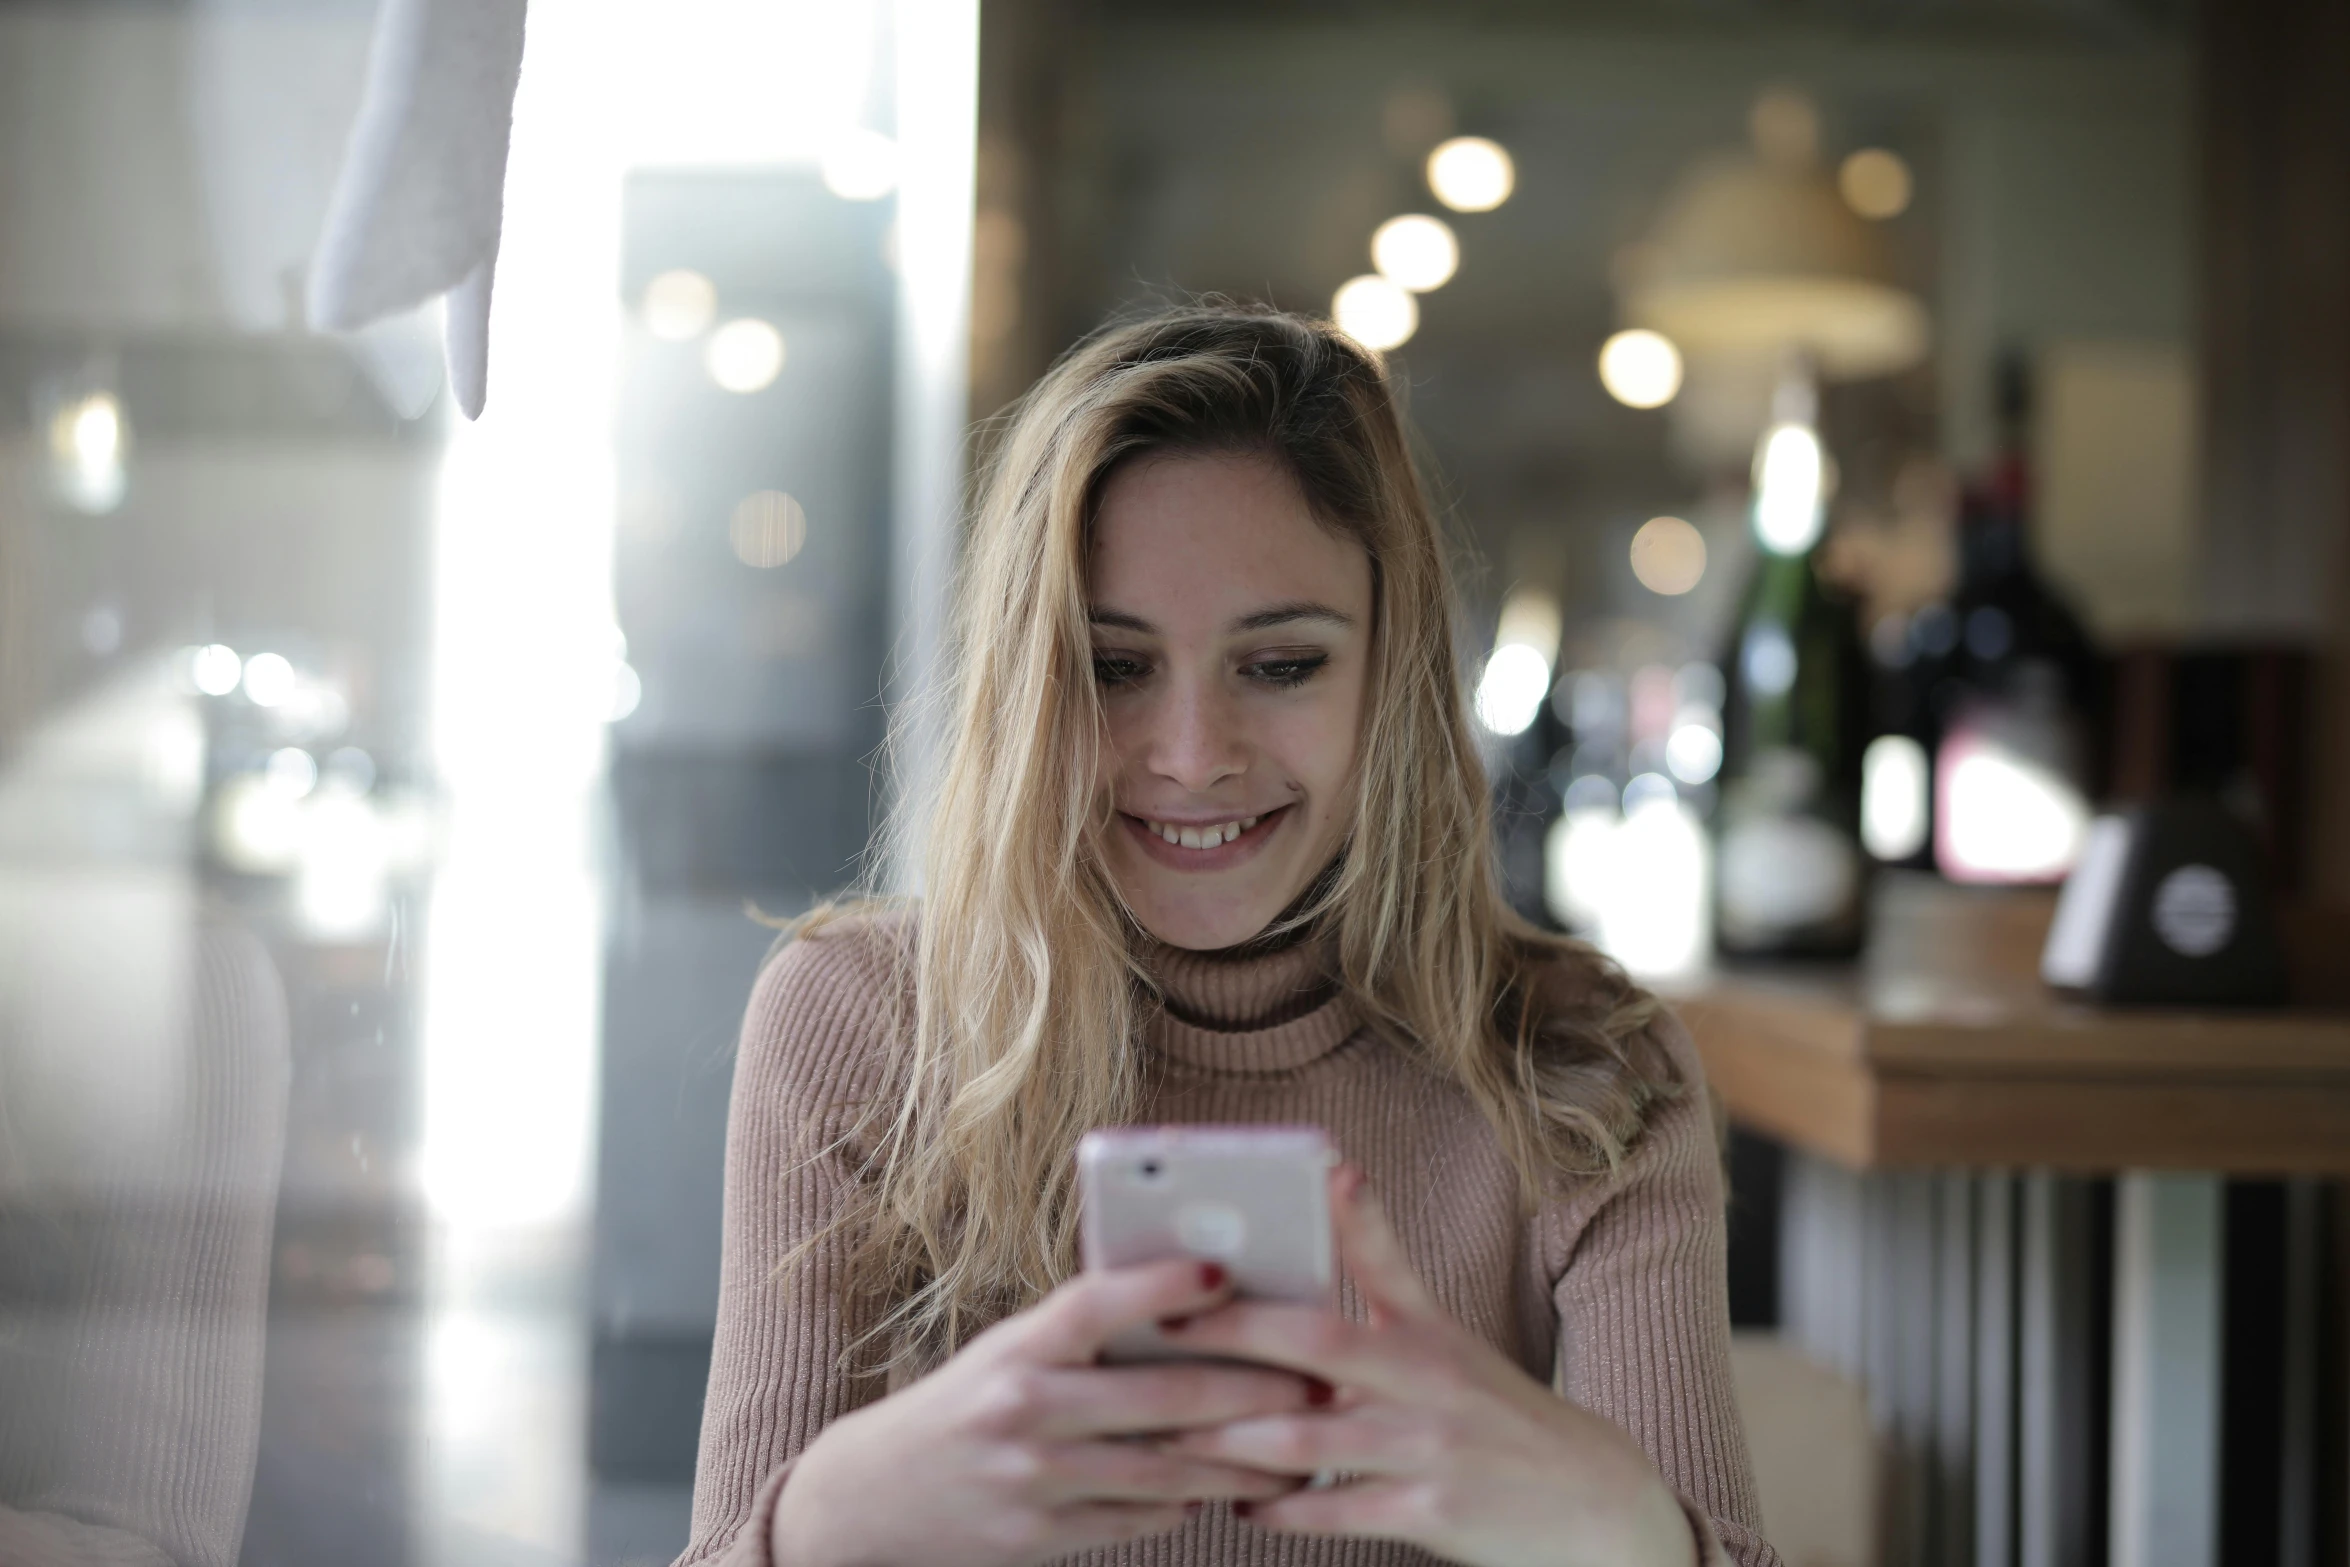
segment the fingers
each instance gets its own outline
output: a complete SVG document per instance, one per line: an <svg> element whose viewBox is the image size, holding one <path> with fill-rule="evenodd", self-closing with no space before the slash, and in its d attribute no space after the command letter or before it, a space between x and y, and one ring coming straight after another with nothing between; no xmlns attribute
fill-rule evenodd
<svg viewBox="0 0 2350 1567"><path fill-rule="evenodd" d="M1311 1405L1308 1380L1283 1370L1195 1365L1108 1368L1057 1368L1036 1372L1040 1436L1059 1438L1170 1432L1301 1410Z"/></svg>
<svg viewBox="0 0 2350 1567"><path fill-rule="evenodd" d="M1421 1317L1438 1309L1410 1263L1359 1167L1345 1163L1331 1173L1332 1218L1343 1262L1376 1321L1385 1315Z"/></svg>
<svg viewBox="0 0 2350 1567"><path fill-rule="evenodd" d="M1372 1480L1319 1489L1299 1490L1277 1500L1253 1502L1248 1508L1248 1519L1260 1529L1294 1534L1355 1536L1424 1541L1437 1534L1442 1526L1441 1509L1433 1502L1433 1489L1425 1483L1406 1480Z"/></svg>
<svg viewBox="0 0 2350 1567"><path fill-rule="evenodd" d="M1110 1338L1125 1329L1151 1321L1191 1315L1219 1306L1232 1297L1226 1269L1212 1262L1178 1260L1081 1274L1061 1285L1036 1306L1017 1317L1019 1347L1033 1359L1053 1364L1090 1365Z"/></svg>
<svg viewBox="0 0 2350 1567"><path fill-rule="evenodd" d="M1283 1476L1221 1462L1171 1453L1154 1444L1095 1441L1059 1444L1043 1448L1038 1455L1045 1499L1058 1503L1183 1501L1219 1498L1258 1501L1280 1496L1295 1488L1296 1482Z"/></svg>
<svg viewBox="0 0 2350 1567"><path fill-rule="evenodd" d="M1303 1477L1329 1472L1370 1475L1425 1473L1436 1456L1430 1435L1423 1423L1396 1419L1390 1406L1329 1415L1291 1415L1258 1417L1191 1432L1162 1442L1162 1450L1194 1459L1221 1462L1256 1471Z"/></svg>
<svg viewBox="0 0 2350 1567"><path fill-rule="evenodd" d="M1409 1366L1376 1331L1318 1307L1238 1301L1175 1326L1161 1325L1164 1338L1187 1352L1284 1368L1337 1385L1365 1388L1397 1396L1408 1396L1412 1383Z"/></svg>
<svg viewBox="0 0 2350 1567"><path fill-rule="evenodd" d="M1172 1531L1182 1526L1190 1509L1182 1503L1094 1503L1065 1508L1053 1515L1055 1555L1122 1543Z"/></svg>

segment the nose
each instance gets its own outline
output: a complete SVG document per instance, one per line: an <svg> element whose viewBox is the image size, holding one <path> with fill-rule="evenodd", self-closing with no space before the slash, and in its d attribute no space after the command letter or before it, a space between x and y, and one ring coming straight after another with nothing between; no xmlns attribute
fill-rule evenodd
<svg viewBox="0 0 2350 1567"><path fill-rule="evenodd" d="M1217 783L1244 772L1247 764L1247 748L1232 704L1212 683L1193 680L1170 680L1162 700L1154 705L1143 755L1149 770L1193 793L1205 793Z"/></svg>

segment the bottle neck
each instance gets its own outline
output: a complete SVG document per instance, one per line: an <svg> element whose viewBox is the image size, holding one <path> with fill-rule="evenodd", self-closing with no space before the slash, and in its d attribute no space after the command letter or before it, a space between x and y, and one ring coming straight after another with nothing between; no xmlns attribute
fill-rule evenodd
<svg viewBox="0 0 2350 1567"><path fill-rule="evenodd" d="M2010 445L1995 460L1983 483L1968 492L1962 512L1960 543L1962 580L1972 584L2031 572L2028 520L2031 490L2029 464L2019 447Z"/></svg>

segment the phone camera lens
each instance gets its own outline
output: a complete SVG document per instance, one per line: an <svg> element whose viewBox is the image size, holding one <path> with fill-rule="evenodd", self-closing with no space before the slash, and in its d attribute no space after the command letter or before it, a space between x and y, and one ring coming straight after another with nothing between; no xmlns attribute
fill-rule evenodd
<svg viewBox="0 0 2350 1567"><path fill-rule="evenodd" d="M1157 1159L1150 1159L1142 1162L1139 1168L1139 1175L1146 1180L1156 1180L1162 1173L1162 1165Z"/></svg>

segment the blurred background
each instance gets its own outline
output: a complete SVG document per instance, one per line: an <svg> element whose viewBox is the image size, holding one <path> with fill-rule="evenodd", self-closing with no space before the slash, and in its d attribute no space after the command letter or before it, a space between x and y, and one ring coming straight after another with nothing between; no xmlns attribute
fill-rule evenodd
<svg viewBox="0 0 2350 1567"><path fill-rule="evenodd" d="M1187 0L577 0L530 14L506 167L484 416L466 421L445 389L437 302L345 334L312 330L303 302L370 66L371 0L0 0L0 1560L284 1564L659 1564L682 1548L716 1297L720 1174L735 1033L770 927L857 876L888 794L887 711L930 671L974 423L1001 414L1073 339L1119 310L1212 294L1326 315L1389 356L1460 562L1460 628L1512 896L1530 918L1589 937L1683 1006L1728 1109L1740 1382L1771 1534L1792 1566L2344 1563L2350 1534L2350 428L2350 16L2323 0Z"/></svg>

